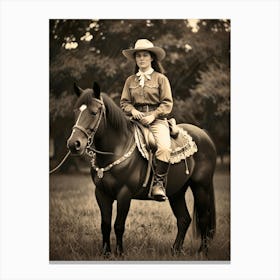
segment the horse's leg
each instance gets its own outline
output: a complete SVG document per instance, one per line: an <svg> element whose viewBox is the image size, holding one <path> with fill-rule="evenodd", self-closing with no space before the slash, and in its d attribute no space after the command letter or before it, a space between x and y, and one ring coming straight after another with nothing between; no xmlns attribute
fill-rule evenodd
<svg viewBox="0 0 280 280"><path fill-rule="evenodd" d="M194 214L197 218L197 224L198 230L201 235L201 244L199 250L199 252L203 254L207 257L208 253L208 246L209 240L213 238L215 230L215 212L214 197L213 184L211 179L210 184L195 183L191 182L191 188L193 193L195 206L194 209Z"/></svg>
<svg viewBox="0 0 280 280"><path fill-rule="evenodd" d="M173 255L182 252L183 245L186 233L189 226L191 222L191 218L188 211L186 204L185 197L185 191L181 191L175 195L171 197L169 197L169 202L171 206L173 212L177 220L177 235L174 243L172 249L172 253Z"/></svg>
<svg viewBox="0 0 280 280"><path fill-rule="evenodd" d="M116 236L116 255L121 256L123 255L123 236L125 228L125 223L130 206L131 199L132 195L130 191L127 187L128 186L123 186L117 195L117 214L116 219L114 224L114 228Z"/></svg>
<svg viewBox="0 0 280 280"><path fill-rule="evenodd" d="M101 229L103 238L102 251L104 255L109 255L111 252L110 241L111 223L112 213L112 209L113 199L109 197L103 192L98 188L96 188L95 191L96 198L101 212Z"/></svg>

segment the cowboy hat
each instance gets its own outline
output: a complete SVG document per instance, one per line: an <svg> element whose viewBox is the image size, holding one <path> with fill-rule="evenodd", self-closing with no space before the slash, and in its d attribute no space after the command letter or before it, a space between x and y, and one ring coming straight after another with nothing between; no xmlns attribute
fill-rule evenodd
<svg viewBox="0 0 280 280"><path fill-rule="evenodd" d="M163 59L165 59L164 58L166 54L164 50L165 49L163 49L159 47L155 47L153 43L150 41L146 39L138 39L135 44L134 49L126 49L122 51L122 54L127 58L131 60L134 60L134 53L138 51L149 51L154 53L159 61Z"/></svg>

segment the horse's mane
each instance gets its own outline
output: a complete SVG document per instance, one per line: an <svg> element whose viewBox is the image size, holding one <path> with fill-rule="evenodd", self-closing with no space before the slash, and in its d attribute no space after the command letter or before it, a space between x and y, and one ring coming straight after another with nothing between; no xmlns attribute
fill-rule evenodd
<svg viewBox="0 0 280 280"><path fill-rule="evenodd" d="M101 94L106 110L106 118L107 122L109 122L114 129L122 131L124 134L128 134L130 130L132 125L128 118L125 114L115 103L109 96L105 94ZM86 89L78 99L76 102L74 108L78 108L83 104L89 105L92 101L92 90L90 89Z"/></svg>
<svg viewBox="0 0 280 280"><path fill-rule="evenodd" d="M129 131L131 131L132 124L128 118L125 114L116 104L108 95L102 93L102 97L106 108L106 113L107 121L109 121L113 128L123 131L123 133L128 134Z"/></svg>

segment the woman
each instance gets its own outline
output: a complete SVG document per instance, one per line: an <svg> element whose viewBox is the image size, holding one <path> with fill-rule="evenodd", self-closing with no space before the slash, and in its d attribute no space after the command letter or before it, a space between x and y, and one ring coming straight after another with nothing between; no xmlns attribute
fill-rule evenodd
<svg viewBox="0 0 280 280"><path fill-rule="evenodd" d="M169 127L166 117L171 112L173 105L173 100L169 80L163 73L163 69L160 62L165 56L165 52L162 48L153 46L153 43L146 39L139 39L135 44L134 49L128 49L121 51L127 59L132 60L136 63L135 68L135 74L127 78L123 90L120 103L122 109L126 113L150 128L157 144L155 173L155 177L151 193L152 196L155 200L162 201L166 200L166 179L169 165L171 146Z"/></svg>

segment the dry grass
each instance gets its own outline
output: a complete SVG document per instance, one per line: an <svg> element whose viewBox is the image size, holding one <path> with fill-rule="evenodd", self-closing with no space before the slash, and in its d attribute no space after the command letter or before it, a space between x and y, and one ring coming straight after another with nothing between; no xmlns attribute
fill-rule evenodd
<svg viewBox="0 0 280 280"><path fill-rule="evenodd" d="M50 181L50 260L71 260L94 261L105 260L100 254L101 250L101 232L100 225L101 223L99 209L94 194L94 186L89 175L79 174L72 175L51 175ZM122 260L141 260L145 261L154 260L200 260L196 252L199 245L199 240L195 240L192 236L191 227L186 236L184 247L184 254L174 257L171 254L171 246L174 242L177 230L176 225L176 220L168 203L160 203L152 201L141 201L133 200L131 206L126 223L126 230L124 236L125 256ZM217 232L214 239L211 244L209 255L209 260L230 260L230 197L229 174L228 170L217 170L214 180L215 187L217 218ZM186 197L190 214L192 211L192 194L188 190ZM111 237L113 250L115 244L115 237L112 229ZM116 206L114 203L113 212L113 220L116 215ZM113 256L108 260L120 260Z"/></svg>

